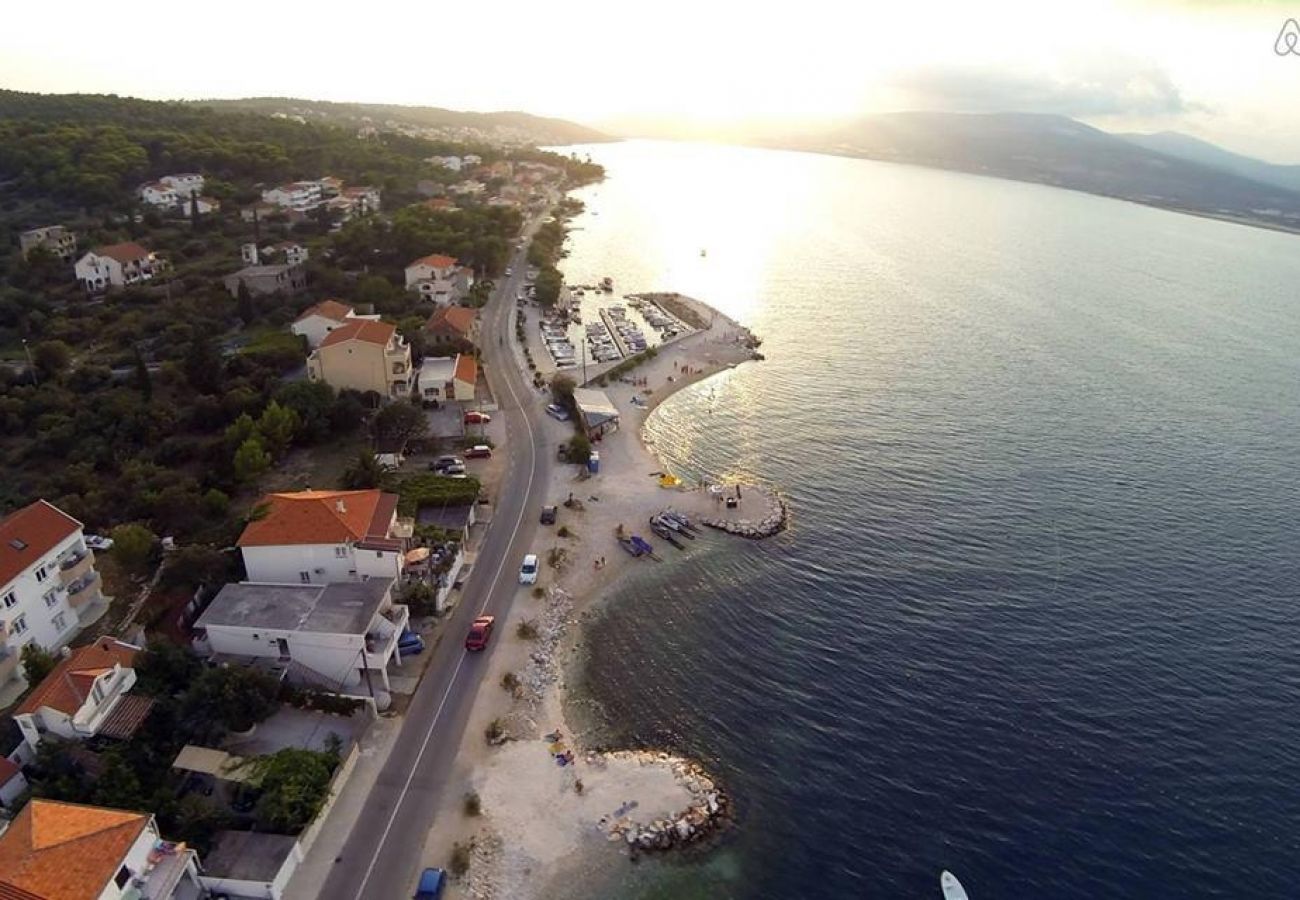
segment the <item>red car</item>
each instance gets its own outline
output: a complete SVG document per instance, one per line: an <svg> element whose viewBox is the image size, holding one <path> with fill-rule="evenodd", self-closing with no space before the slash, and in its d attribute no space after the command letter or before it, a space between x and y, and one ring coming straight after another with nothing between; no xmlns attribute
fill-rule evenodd
<svg viewBox="0 0 1300 900"><path fill-rule="evenodd" d="M490 446L486 445L476 445L465 450L463 454L465 458L490 458L492 455L492 450Z"/></svg>
<svg viewBox="0 0 1300 900"><path fill-rule="evenodd" d="M465 648L470 651L480 651L486 648L492 632L495 620L494 616L487 615L477 617L472 624L465 642Z"/></svg>
<svg viewBox="0 0 1300 900"><path fill-rule="evenodd" d="M488 414L476 411L471 411L464 414L464 424L485 424L490 423L491 418Z"/></svg>

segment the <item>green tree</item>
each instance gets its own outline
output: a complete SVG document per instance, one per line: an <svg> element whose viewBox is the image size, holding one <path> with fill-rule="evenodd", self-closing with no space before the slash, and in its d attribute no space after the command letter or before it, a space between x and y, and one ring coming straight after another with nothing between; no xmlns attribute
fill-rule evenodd
<svg viewBox="0 0 1300 900"><path fill-rule="evenodd" d="M237 291L237 306L238 314L245 327L251 325L256 318L256 310L252 294L246 282L240 279Z"/></svg>
<svg viewBox="0 0 1300 900"><path fill-rule="evenodd" d="M58 661L55 655L36 643L32 642L24 645L21 652L20 659L26 679L29 685L39 684L54 669Z"/></svg>
<svg viewBox="0 0 1300 900"><path fill-rule="evenodd" d="M271 676L258 670L240 667L204 668L192 683L182 699L182 718L193 727L204 728L203 723L214 723L221 729L233 731L246 731L273 713L277 707L278 682Z"/></svg>
<svg viewBox="0 0 1300 900"><path fill-rule="evenodd" d="M257 423L247 412L243 413L225 429L224 438L226 446L237 449L251 438L257 436Z"/></svg>
<svg viewBox="0 0 1300 900"><path fill-rule="evenodd" d="M71 360L71 349L63 340L53 340L39 343L33 349L33 362L38 373L44 379L52 379L67 368Z"/></svg>
<svg viewBox="0 0 1300 900"><path fill-rule="evenodd" d="M203 494L202 501L203 512L210 517L224 517L229 511L230 498L226 493L216 488L211 488Z"/></svg>
<svg viewBox="0 0 1300 900"><path fill-rule="evenodd" d="M146 404L151 402L153 392L152 377L145 360L137 344L132 345L135 370L134 374L136 387L141 393L142 398Z"/></svg>
<svg viewBox="0 0 1300 900"><path fill-rule="evenodd" d="M395 401L382 408L376 416L374 422L374 428L377 438L384 441L406 441L425 435L428 425L428 420L423 410L418 406L408 401Z"/></svg>
<svg viewBox="0 0 1300 900"><path fill-rule="evenodd" d="M184 648L165 640L154 639L150 641L145 649L137 657L134 664L137 680L135 690L152 697L170 697L184 692L205 670L203 662L198 656Z"/></svg>
<svg viewBox="0 0 1300 900"><path fill-rule="evenodd" d="M326 382L296 381L283 386L276 392L276 400L283 406L293 411L298 416L299 424L296 437L302 443L314 444L328 439L331 431L331 412L336 400L334 391Z"/></svg>
<svg viewBox="0 0 1300 900"><path fill-rule="evenodd" d="M111 538L114 542L111 551L114 558L127 570L135 572L142 572L152 560L158 545L158 538L153 532L143 525L136 523L129 523L118 526L111 531Z"/></svg>
<svg viewBox="0 0 1300 900"><path fill-rule="evenodd" d="M185 375L191 386L201 393L214 393L220 388L224 365L224 361L215 343L206 330L200 330L193 339L183 361Z"/></svg>
<svg viewBox="0 0 1300 900"><path fill-rule="evenodd" d="M255 435L248 438L240 445L233 458L233 467L236 478L242 483L248 483L253 481L270 468L272 460L270 454L266 452L260 438Z"/></svg>
<svg viewBox="0 0 1300 900"><path fill-rule="evenodd" d="M181 547L169 555L159 583L168 588L182 588L192 591L202 585L216 586L230 580L233 575L230 555L221 552L218 548L204 544L189 544Z"/></svg>
<svg viewBox="0 0 1300 900"><path fill-rule="evenodd" d="M267 756L258 757L251 761L255 781L262 791L254 812L259 827L268 831L294 834L313 820L322 807L328 795L329 783L338 762L337 757L328 753L295 748L286 748Z"/></svg>
<svg viewBox="0 0 1300 900"><path fill-rule="evenodd" d="M358 490L375 488L380 486L384 473L373 452L363 448L358 452L358 456L345 470L342 477L342 488L350 490Z"/></svg>
<svg viewBox="0 0 1300 900"><path fill-rule="evenodd" d="M272 400L263 411L257 422L257 430L264 446L274 459L281 458L290 445L299 424L297 413Z"/></svg>

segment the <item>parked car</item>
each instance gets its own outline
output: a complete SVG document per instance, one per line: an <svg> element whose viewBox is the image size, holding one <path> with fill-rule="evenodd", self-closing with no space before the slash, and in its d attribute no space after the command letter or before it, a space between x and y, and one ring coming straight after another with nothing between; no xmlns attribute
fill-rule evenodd
<svg viewBox="0 0 1300 900"><path fill-rule="evenodd" d="M507 267L504 273L506 277L511 277L513 274L513 267Z"/></svg>
<svg viewBox="0 0 1300 900"><path fill-rule="evenodd" d="M445 474L453 474L456 469L460 472L464 472L464 459L454 456L441 456L430 464L429 468L436 473Z"/></svg>
<svg viewBox="0 0 1300 900"><path fill-rule="evenodd" d="M484 458L491 458L492 454L492 448L487 445L476 445L466 450L464 454L466 458L473 458L477 459Z"/></svg>
<svg viewBox="0 0 1300 900"><path fill-rule="evenodd" d="M465 413L463 420L465 424L486 424L491 422L491 418L488 414L477 411L470 411Z"/></svg>
<svg viewBox="0 0 1300 900"><path fill-rule="evenodd" d="M520 571L519 578L519 584L535 584L537 580L539 572L539 561L537 555L533 554L527 554L524 558Z"/></svg>
<svg viewBox="0 0 1300 900"><path fill-rule="evenodd" d="M414 900L437 900L442 896L444 887L446 883L446 873L443 869L430 867L423 870L418 884L417 891L414 896Z"/></svg>
<svg viewBox="0 0 1300 900"><path fill-rule="evenodd" d="M558 510L556 506L552 505L542 506L540 521L542 525L552 525L556 523Z"/></svg>
<svg viewBox="0 0 1300 900"><path fill-rule="evenodd" d="M568 412L564 408L557 404L552 403L546 406L546 414L560 421L568 421L570 417Z"/></svg>
<svg viewBox="0 0 1300 900"><path fill-rule="evenodd" d="M403 631L398 641L398 649L402 655L412 655L419 654L426 647L423 638L418 634L409 630Z"/></svg>
<svg viewBox="0 0 1300 900"><path fill-rule="evenodd" d="M495 620L494 616L487 615L478 617L473 621L465 642L465 648L470 651L480 651L486 648L493 629Z"/></svg>
<svg viewBox="0 0 1300 900"><path fill-rule="evenodd" d="M108 551L113 547L114 541L110 538L92 534L84 536L86 546L95 551Z"/></svg>

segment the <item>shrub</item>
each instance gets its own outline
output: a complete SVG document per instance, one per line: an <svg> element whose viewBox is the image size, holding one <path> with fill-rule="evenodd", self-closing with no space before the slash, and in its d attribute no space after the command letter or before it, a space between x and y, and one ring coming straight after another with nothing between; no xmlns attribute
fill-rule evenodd
<svg viewBox="0 0 1300 900"><path fill-rule="evenodd" d="M458 842L454 844L448 866L449 873L456 877L463 877L468 871L470 865L473 842L472 840L463 844Z"/></svg>
<svg viewBox="0 0 1300 900"><path fill-rule="evenodd" d="M535 586L532 590L532 596L536 599L542 599L545 595L545 589L540 586Z"/></svg>
<svg viewBox="0 0 1300 900"><path fill-rule="evenodd" d="M465 794L463 802L463 810L465 815L471 817L478 817L481 813L481 799L477 792L471 791Z"/></svg>
<svg viewBox="0 0 1300 900"><path fill-rule="evenodd" d="M567 538L573 534L567 526L561 525L557 530L557 535L562 538Z"/></svg>
<svg viewBox="0 0 1300 900"><path fill-rule="evenodd" d="M519 622L516 629L516 634L518 638L525 640L535 640L539 637L539 633L535 624L532 620L526 619Z"/></svg>
<svg viewBox="0 0 1300 900"><path fill-rule="evenodd" d="M496 718L489 723L485 730L485 738L488 744L494 745L503 742L504 738L504 724L500 718Z"/></svg>
<svg viewBox="0 0 1300 900"><path fill-rule="evenodd" d="M518 677L512 672L507 672L502 676L501 683L501 687L505 690L513 694L519 688L520 684Z"/></svg>

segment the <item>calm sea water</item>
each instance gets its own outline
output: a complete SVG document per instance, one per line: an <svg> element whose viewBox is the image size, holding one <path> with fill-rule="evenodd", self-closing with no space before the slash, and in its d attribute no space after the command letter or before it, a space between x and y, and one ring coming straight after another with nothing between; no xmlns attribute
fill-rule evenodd
<svg viewBox="0 0 1300 900"><path fill-rule="evenodd" d="M624 896L750 898L937 897L940 869L956 871L973 898L1295 897L1300 836L1300 239L1048 188L887 164L737 148L637 142L589 148L610 177L587 191L566 269L571 281L611 275L620 291L676 289L716 304L763 335L768 359L691 388L659 408L647 427L674 469L690 474L751 476L782 484L793 503L793 529L762 545L720 538L629 583L592 629L584 682L619 739L672 746L706 759L736 792L740 823L725 845L701 860L630 868L618 878Z"/></svg>

